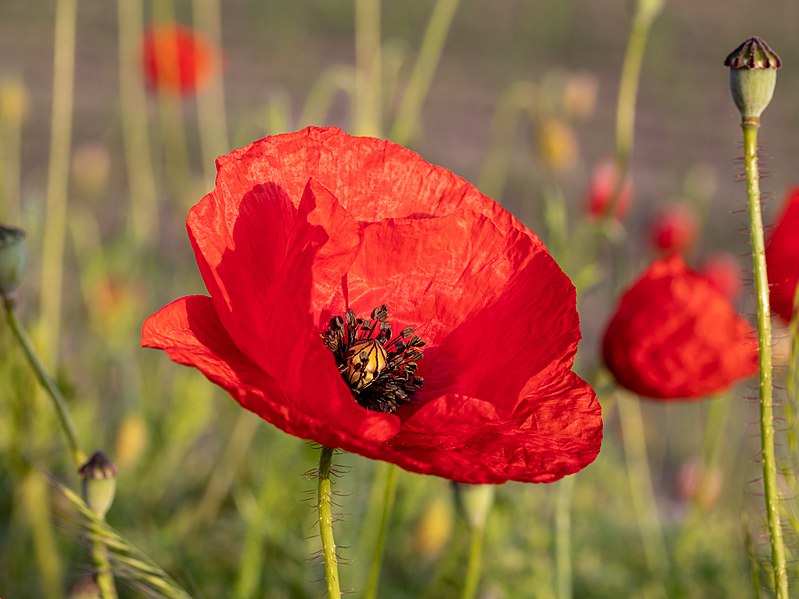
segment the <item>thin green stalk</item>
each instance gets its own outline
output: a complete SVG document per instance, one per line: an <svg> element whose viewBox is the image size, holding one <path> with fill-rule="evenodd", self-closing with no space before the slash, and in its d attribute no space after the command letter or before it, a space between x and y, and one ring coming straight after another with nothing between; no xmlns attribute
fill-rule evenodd
<svg viewBox="0 0 799 599"><path fill-rule="evenodd" d="M22 216L20 190L21 154L21 142L24 116L20 113L11 115L7 114L0 115L0 165L0 197L3 201L0 206L3 222L15 225L22 225ZM22 80L5 83L24 89Z"/></svg>
<svg viewBox="0 0 799 599"><path fill-rule="evenodd" d="M435 6L426 30L416 62L400 104L390 135L391 139L398 144L407 145L414 133L424 99L428 93L442 53L443 47L460 0L438 0Z"/></svg>
<svg viewBox="0 0 799 599"><path fill-rule="evenodd" d="M378 596L379 581L387 536L389 518L393 508L396 491L396 481L397 467L392 464L387 464L388 471L385 479L381 518L371 562L369 575L366 588L364 595L365 599L376 599Z"/></svg>
<svg viewBox="0 0 799 599"><path fill-rule="evenodd" d="M227 120L225 110L224 80L220 72L217 76L212 78L207 88L197 94L197 103L200 139L205 170L206 184L212 187L216 173L215 168L215 158L227 150L228 142ZM222 45L221 13L219 0L194 0L194 16L197 28L205 34L214 48L221 49Z"/></svg>
<svg viewBox="0 0 799 599"><path fill-rule="evenodd" d="M483 549L485 537L485 526L475 526L470 528L470 541L468 561L466 575L461 594L461 599L473 599L477 594L482 571L483 553Z"/></svg>
<svg viewBox="0 0 799 599"><path fill-rule="evenodd" d="M571 517L572 501L575 477L570 476L558 481L556 491L555 522L555 559L556 593L557 599L571 599L573 594L571 549Z"/></svg>
<svg viewBox="0 0 799 599"><path fill-rule="evenodd" d="M772 381L771 328L769 294L766 266L764 236L760 200L757 142L759 118L742 119L742 128L744 143L744 156L754 275L754 281L757 304L759 363L759 390L761 450L765 504L771 548L774 582L778 599L788 599L788 583L786 561L779 510L779 499L777 487L777 469L774 440Z"/></svg>
<svg viewBox="0 0 799 599"><path fill-rule="evenodd" d="M356 68L359 75L356 80L354 127L356 135L382 136L381 113L382 70L381 43L381 0L355 0L355 42Z"/></svg>
<svg viewBox="0 0 799 599"><path fill-rule="evenodd" d="M318 500L319 526L323 549L323 555L328 595L329 599L340 599L341 595L335 542L333 532L332 499L331 469L334 449L323 446L321 453L318 472Z"/></svg>
<svg viewBox="0 0 799 599"><path fill-rule="evenodd" d="M143 11L142 0L118 0L119 72L120 104L127 173L132 231L136 242L141 245L151 244L158 236L158 196L152 162L147 112L146 93L140 72L141 67L138 61L139 49L143 35Z"/></svg>
<svg viewBox="0 0 799 599"><path fill-rule="evenodd" d="M499 100L492 122L492 139L478 179L478 187L486 194L495 198L500 198L506 181L512 149L513 136L521 117L524 112L533 113L536 100L536 88L532 83L520 81L513 83Z"/></svg>
<svg viewBox="0 0 799 599"><path fill-rule="evenodd" d="M65 435L76 468L80 468L86 462L86 455L80 448L77 432L64 398L57 386L49 374L17 316L13 300L9 298L4 298L4 304L7 320L15 337L21 346L39 382L51 398L62 429Z"/></svg>
<svg viewBox="0 0 799 599"><path fill-rule="evenodd" d="M61 326L61 305L63 270L63 258L66 230L69 168L73 104L75 47L77 11L77 0L58 0L56 4L54 52L54 67L51 124L51 135L46 202L46 215L42 253L41 299L42 351L45 361L50 362L56 358Z"/></svg>
<svg viewBox="0 0 799 599"><path fill-rule="evenodd" d="M36 472L30 472L22 481L19 488L21 502L32 536L33 554L32 558L36 562L40 578L39 585L44 599L59 599L63 597L62 579L63 575L63 565L54 534L55 529L52 521L53 509L51 497L45 479Z"/></svg>
<svg viewBox="0 0 799 599"><path fill-rule="evenodd" d="M639 399L635 397L620 397L618 403L619 415L621 421L625 454L632 501L642 539L645 556L651 573L657 575L663 572L668 562L667 552L661 529L647 456L643 419Z"/></svg>

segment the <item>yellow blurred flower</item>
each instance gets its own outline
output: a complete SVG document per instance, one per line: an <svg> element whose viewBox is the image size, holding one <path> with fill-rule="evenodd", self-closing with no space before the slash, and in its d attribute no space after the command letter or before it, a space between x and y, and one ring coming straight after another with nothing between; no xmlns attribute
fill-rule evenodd
<svg viewBox="0 0 799 599"><path fill-rule="evenodd" d="M564 120L557 118L547 118L540 123L537 133L537 144L539 155L548 168L557 173L561 173L570 170L575 166L579 152L579 143L571 126Z"/></svg>

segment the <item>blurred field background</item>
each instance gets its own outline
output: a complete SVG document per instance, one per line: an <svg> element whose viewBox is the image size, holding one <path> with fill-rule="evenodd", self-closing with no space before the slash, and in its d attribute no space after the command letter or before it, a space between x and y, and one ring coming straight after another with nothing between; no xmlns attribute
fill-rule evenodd
<svg viewBox="0 0 799 599"><path fill-rule="evenodd" d="M119 467L118 493L107 520L168 571L195 597L318 597L322 591L310 480L303 475L316 464L317 452L244 411L198 372L173 365L162 353L139 349L140 326L146 316L175 297L204 290L183 228L187 210L211 189L209 153L218 155L269 134L329 123L357 133L351 104L341 91L315 114L305 102L323 79L355 65L354 2L299 0L294 3L223 0L221 9L222 65L227 136L203 137L197 101L145 97L154 197L137 197L126 163L120 89L120 63L138 77L138 56L120 55L117 7L130 3L84 0L78 3L74 94L68 182L60 336L52 349L40 320L43 243L47 225L55 2L3 0L0 6L0 95L21 84L27 99L16 152L13 119L2 115L0 141L5 186L19 168L21 211L15 224L26 228L29 267L19 300L20 314L39 340L75 415L85 449L103 448ZM754 597L750 564L766 552L757 458L757 408L753 381L714 401L662 404L644 402L641 435L622 435L619 415L632 400L598 378L605 411L605 442L597 462L569 480L551 485L503 485L489 520L481 597ZM558 188L572 230L585 217L586 195L593 166L614 154L615 101L631 12L626 1L463 0L456 10L431 87L406 145L478 185L497 132L495 110L513 82L527 82L540 91L537 123L523 118L500 143L507 152L507 179L493 196L547 241L570 277L582 267L546 216L544 194ZM741 152L737 113L729 97L724 56L746 37L762 35L783 57L775 98L764 118L761 140L769 174L763 189L773 194L764 220L772 222L787 188L798 183L799 127L796 26L799 4L786 0L765 3L668 1L652 30L641 77L632 171L634 195L614 270L615 284L595 280L579 298L584 339L577 368L588 379L598 371L597 342L617 294L651 258L645 236L657 209L678 198L694 204L702 218L702 233L688 260L694 263L717 251L733 252L749 280L743 184L736 182ZM59 596L92 567L73 511L44 475L75 483L53 413L5 327L0 327L0 594L7 599ZM381 597L456 597L464 568L465 532L452 504L448 481L401 472L381 582ZM350 563L342 568L343 586L361 596L379 515L382 467L355 455L336 458L348 471L337 483L343 513L335 534ZM401 102L434 2L413 0L381 4L386 115ZM562 118L556 90L577 74L597 86L596 105L580 118ZM211 2L145 2L145 22L169 16L202 30ZM547 162L541 127L553 119L566 123L576 142L567 166ZM130 203L157 200L158 223L145 243L131 234ZM563 572L554 530L571 511L571 573ZM136 583L118 580L121 597L141 596ZM740 306L744 313L754 312L748 285ZM0 203L0 221L9 221L8 208Z"/></svg>

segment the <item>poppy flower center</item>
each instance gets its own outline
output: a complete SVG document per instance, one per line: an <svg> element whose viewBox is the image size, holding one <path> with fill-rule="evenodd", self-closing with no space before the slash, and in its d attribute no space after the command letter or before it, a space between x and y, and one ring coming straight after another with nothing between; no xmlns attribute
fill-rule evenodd
<svg viewBox="0 0 799 599"><path fill-rule="evenodd" d="M417 363L424 355L420 349L426 343L414 333L413 327L407 327L393 337L386 305L381 305L372 311L370 318L358 318L351 309L342 316L336 316L331 319L327 329L322 335L325 346L335 355L339 370L352 391L354 397L364 408L384 412L394 412L402 405L412 400L413 394L424 385L422 377L416 376Z"/></svg>

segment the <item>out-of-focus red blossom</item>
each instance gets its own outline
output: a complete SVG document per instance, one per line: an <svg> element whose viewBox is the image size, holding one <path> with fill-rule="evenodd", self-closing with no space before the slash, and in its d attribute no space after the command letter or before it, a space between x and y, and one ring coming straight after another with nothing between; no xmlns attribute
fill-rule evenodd
<svg viewBox="0 0 799 599"><path fill-rule="evenodd" d="M794 294L799 283L799 186L789 191L781 213L766 243L766 255L768 280L770 285L770 301L772 310L785 321L790 322L793 311Z"/></svg>
<svg viewBox="0 0 799 599"><path fill-rule="evenodd" d="M599 164L593 172L588 193L588 209L592 217L599 218L610 208L610 203L618 182L618 170L614 161L608 160ZM618 219L623 219L629 209L632 197L632 183L628 174L620 189L618 197L615 203L615 214Z"/></svg>
<svg viewBox="0 0 799 599"><path fill-rule="evenodd" d="M659 213L652 223L649 233L652 246L656 251L668 254L682 254L694 244L698 227L698 221L696 213L690 206L683 204L675 204L669 206Z"/></svg>
<svg viewBox="0 0 799 599"><path fill-rule="evenodd" d="M153 25L146 30L143 41L142 54L143 71L147 85L154 90L183 94L192 93L207 83L217 68L215 51L209 42L193 30L182 25L174 23Z"/></svg>
<svg viewBox="0 0 799 599"><path fill-rule="evenodd" d="M758 367L756 335L750 324L738 315L726 297L702 277L688 269L682 258L676 256L655 261L623 295L603 337L602 350L604 361L620 385L642 396L661 399L698 398L723 390L739 379L755 374Z"/></svg>
<svg viewBox="0 0 799 599"><path fill-rule="evenodd" d="M174 361L196 367L248 409L292 435L394 463L406 469L468 483L500 483L508 480L550 482L581 469L596 458L602 438L601 409L592 388L570 371L580 336L574 288L535 235L501 207L461 178L402 147L377 139L351 136L333 128L309 128L296 133L268 137L218 159L216 188L191 210L186 227L209 295L181 297L150 317L143 326L143 345L164 349ZM360 317L385 303L395 331L411 326L426 343L418 371L425 383L411 401L392 413L369 410L357 403L333 356L320 337L332 317L351 309Z"/></svg>
<svg viewBox="0 0 799 599"><path fill-rule="evenodd" d="M739 298L742 288L742 283L740 265L738 260L734 256L724 253L709 256L702 264L697 272L703 277L731 301L735 301Z"/></svg>

